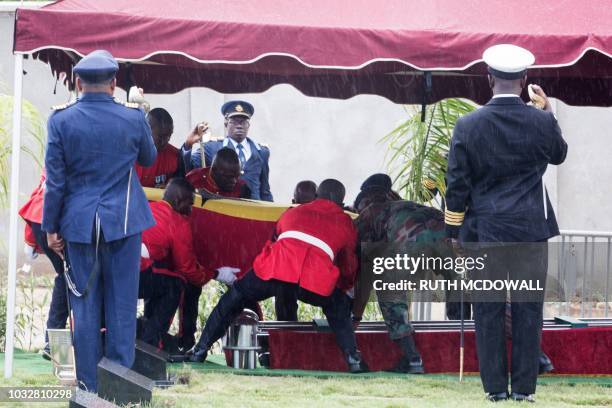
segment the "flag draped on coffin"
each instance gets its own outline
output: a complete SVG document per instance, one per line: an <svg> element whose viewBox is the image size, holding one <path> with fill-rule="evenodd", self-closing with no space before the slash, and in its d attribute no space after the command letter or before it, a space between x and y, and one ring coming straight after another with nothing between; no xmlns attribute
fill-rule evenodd
<svg viewBox="0 0 612 408"><path fill-rule="evenodd" d="M194 240L194 250L198 262L207 268L214 269L223 266L230 266L240 268L243 276L251 267L254 259L268 240L272 238L276 222L289 205L283 205L257 201L229 199L207 199L204 203L200 195L196 197L190 217ZM148 199L152 201L161 200L163 190L151 188L144 188Z"/></svg>

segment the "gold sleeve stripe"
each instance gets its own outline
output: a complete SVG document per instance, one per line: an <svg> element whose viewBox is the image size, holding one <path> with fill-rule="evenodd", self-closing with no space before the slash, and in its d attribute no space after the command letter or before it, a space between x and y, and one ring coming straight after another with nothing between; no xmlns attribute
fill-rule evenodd
<svg viewBox="0 0 612 408"><path fill-rule="evenodd" d="M447 209L446 211L445 209L445 213L446 215L457 216L464 217L465 213L466 212L455 212Z"/></svg>
<svg viewBox="0 0 612 408"><path fill-rule="evenodd" d="M464 218L460 217L445 216L445 219L449 220L458 221L463 221Z"/></svg>
<svg viewBox="0 0 612 408"><path fill-rule="evenodd" d="M446 210L445 213L445 223L449 225L461 226L464 220L465 214L465 212L456 212L448 210Z"/></svg>

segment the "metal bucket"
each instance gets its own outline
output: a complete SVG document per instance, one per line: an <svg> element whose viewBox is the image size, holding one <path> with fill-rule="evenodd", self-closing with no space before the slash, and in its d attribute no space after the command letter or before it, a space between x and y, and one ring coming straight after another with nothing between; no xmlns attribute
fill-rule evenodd
<svg viewBox="0 0 612 408"><path fill-rule="evenodd" d="M260 348L257 341L258 325L258 317L256 313L246 308L234 321L227 330L226 339L224 350L232 352L232 364L233 368L250 369L256 368L257 352Z"/></svg>
<svg viewBox="0 0 612 408"><path fill-rule="evenodd" d="M47 331L49 340L50 350L50 356L53 363L54 374L60 381L63 385L70 385L76 383L76 376L74 358L74 353L72 347L72 343L70 331L69 329L48 329Z"/></svg>

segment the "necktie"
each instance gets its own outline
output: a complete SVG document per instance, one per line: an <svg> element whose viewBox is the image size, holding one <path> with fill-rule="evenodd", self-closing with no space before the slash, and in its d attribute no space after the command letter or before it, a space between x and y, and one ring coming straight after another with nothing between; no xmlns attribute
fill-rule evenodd
<svg viewBox="0 0 612 408"><path fill-rule="evenodd" d="M244 169L246 158L244 151L244 147L240 142L237 146L238 150L238 156L240 161L241 169Z"/></svg>

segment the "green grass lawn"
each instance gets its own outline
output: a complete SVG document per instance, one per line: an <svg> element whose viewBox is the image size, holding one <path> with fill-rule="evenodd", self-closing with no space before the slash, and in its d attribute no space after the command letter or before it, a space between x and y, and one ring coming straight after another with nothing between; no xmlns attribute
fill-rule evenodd
<svg viewBox="0 0 612 408"><path fill-rule="evenodd" d="M490 407L491 403L484 400L484 394L478 377L469 375L463 383L459 383L456 376L444 375L409 376L381 374L337 376L329 373L309 373L294 371L292 375L276 376L264 375L263 370L258 370L257 375L248 375L242 370L236 371L211 364L205 365L173 365L171 370L190 379L188 385L177 385L165 390L155 389L152 407L192 407L213 406L250 407L254 406L331 407L339 406L362 407ZM547 376L540 379L537 395L537 407L612 406L612 377L573 377ZM38 386L58 384L51 374L51 365L33 354L16 354L15 375L11 380L0 380L1 386L12 385ZM66 406L62 404L41 403L40 407ZM494 406L517 406L512 402L504 402ZM20 406L37 406L30 404L23 404Z"/></svg>
<svg viewBox="0 0 612 408"><path fill-rule="evenodd" d="M450 378L431 378L427 376L407 376L399 378L350 378L274 377L248 376L219 373L194 373L189 385L176 386L156 393L155 407L243 406L308 406L333 407L337 406L364 407L380 406L385 407L491 407L485 399L479 379L471 378L462 383ZM612 388L598 385L582 384L571 385L567 384L548 384L540 386L538 390L538 406L562 407L579 406L612 406ZM500 405L514 405L511 401Z"/></svg>

